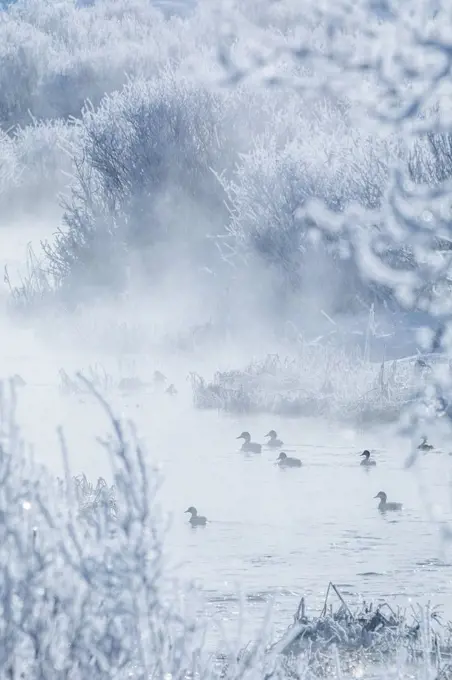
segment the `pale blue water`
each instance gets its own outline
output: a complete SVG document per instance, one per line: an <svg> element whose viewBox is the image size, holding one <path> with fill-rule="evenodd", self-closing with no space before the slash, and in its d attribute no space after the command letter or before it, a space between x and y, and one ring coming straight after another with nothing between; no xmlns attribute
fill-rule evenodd
<svg viewBox="0 0 452 680"><path fill-rule="evenodd" d="M290 622L301 596L305 596L310 610L320 610L330 579L339 586L348 603L353 604L365 599L389 600L391 604L404 606L418 602L440 603L451 616L452 547L441 542L439 523L431 517L430 503L443 522L451 519L450 486L452 458L437 453L422 457L414 470L404 470L405 453L385 440L384 433L361 435L350 442L346 433L324 423L263 418L234 421L204 414L195 420L208 422L212 441L200 443L188 458L175 450L165 457L165 502L176 510L169 545L182 564L181 573L188 578L197 578L206 590L210 613L219 612L224 620L233 620L238 615L237 590L239 584L247 600L244 615L250 629L263 618L268 603L273 602L275 630L281 630ZM265 450L261 456L246 457L235 452L236 442L232 439L246 427L259 441L270 427L274 427L286 442L293 443L304 468L283 471L272 465L278 454ZM213 521L206 529L190 529L176 512L193 503ZM373 497L381 490L387 491L388 497L404 503L404 512L381 516ZM376 469L368 470L361 468L356 451L377 446L385 448L374 456L378 462ZM196 434L187 432L187 441L195 441Z"/></svg>
<svg viewBox="0 0 452 680"><path fill-rule="evenodd" d="M245 643L261 625L269 606L273 608L274 634L279 634L290 623L301 596L305 595L309 612L320 611L329 580L336 582L350 606L365 600L388 600L394 607L430 602L443 605L445 614L452 618L452 546L441 541L441 522L449 523L452 516L450 490L452 458L444 452L421 456L413 469L405 469L407 445L394 437L387 427L363 434L316 420L285 420L270 417L234 418L211 412L195 412L186 398L169 399L140 397L122 399L111 396L117 410L134 419L153 462L159 463L165 479L159 496L164 509L173 516L165 547L174 576L200 584L204 593L206 614L224 625L229 635L234 635L240 619L243 624L242 638ZM104 434L107 422L89 400L59 397L53 387L26 387L22 398L21 417L26 423L25 434L36 443L36 455L58 470L59 465L54 424L64 424L74 474L84 471L89 476L108 475L107 462L94 437ZM273 465L278 453L264 448L262 455L243 455L236 437L244 429L250 430L253 440L264 442L263 435L273 427L304 464L301 469L281 470ZM404 503L404 512L380 515L374 497L382 489L390 499ZM184 512L192 504L211 521L206 528L192 529ZM358 453L364 448L376 449L377 468L362 469Z"/></svg>

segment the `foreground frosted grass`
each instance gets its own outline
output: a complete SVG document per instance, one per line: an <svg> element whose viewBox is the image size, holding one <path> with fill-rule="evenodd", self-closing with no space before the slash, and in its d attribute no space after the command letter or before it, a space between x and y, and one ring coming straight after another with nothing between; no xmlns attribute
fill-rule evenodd
<svg viewBox="0 0 452 680"><path fill-rule="evenodd" d="M104 404L111 418L112 438L102 444L109 451L114 488L101 481L93 488L83 476L74 484L70 477L63 439L62 448L68 478L55 483L43 469L36 466L21 440L14 414L14 398L3 389L1 404L2 445L0 452L0 503L1 523L0 580L2 591L0 625L0 665L2 677L50 678L179 677L195 671L201 659L202 627L196 627L184 609L191 597L188 591L180 602L164 583L162 548L164 524L155 500L159 479L155 472L148 469L140 445L131 428L125 429Z"/></svg>

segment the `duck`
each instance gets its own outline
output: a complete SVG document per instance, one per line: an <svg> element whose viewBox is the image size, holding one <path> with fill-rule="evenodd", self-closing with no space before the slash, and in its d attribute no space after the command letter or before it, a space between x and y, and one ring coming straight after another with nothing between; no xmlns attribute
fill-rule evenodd
<svg viewBox="0 0 452 680"><path fill-rule="evenodd" d="M244 439L244 443L242 445L241 450L245 452L257 453L261 453L262 448L261 444L256 443L251 441L251 437L248 431L244 431L236 439Z"/></svg>
<svg viewBox="0 0 452 680"><path fill-rule="evenodd" d="M387 502L387 494L381 491L373 498L379 498L380 502L378 506L378 509L383 512L388 511L397 511L402 510L402 504L395 502Z"/></svg>
<svg viewBox="0 0 452 680"><path fill-rule="evenodd" d="M205 516L202 516L198 515L198 512L196 508L192 506L191 506L184 512L186 513L190 513L191 515L189 522L192 526L205 526L208 520Z"/></svg>
<svg viewBox="0 0 452 680"><path fill-rule="evenodd" d="M434 448L433 445L428 444L427 441L427 436L426 438L425 436L421 438L421 443L417 446L418 450L424 451L428 451L433 449Z"/></svg>
<svg viewBox="0 0 452 680"><path fill-rule="evenodd" d="M359 455L364 457L360 464L362 466L374 466L376 465L376 461L372 460L370 457L370 451L368 450L365 450Z"/></svg>
<svg viewBox="0 0 452 680"><path fill-rule="evenodd" d="M280 467L297 467L297 468L302 466L302 462L297 458L292 457L288 457L286 453L281 452L276 462Z"/></svg>
<svg viewBox="0 0 452 680"><path fill-rule="evenodd" d="M281 440L277 438L277 434L275 430L271 430L264 436L270 438L267 443L267 446L271 448L279 448L283 446L284 442Z"/></svg>

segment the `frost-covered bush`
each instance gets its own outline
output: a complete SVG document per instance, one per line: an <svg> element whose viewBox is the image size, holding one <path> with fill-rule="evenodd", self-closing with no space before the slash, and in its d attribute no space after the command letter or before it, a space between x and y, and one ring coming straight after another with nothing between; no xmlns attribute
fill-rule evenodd
<svg viewBox="0 0 452 680"><path fill-rule="evenodd" d="M379 203L386 181L388 155L393 152L390 140L365 138L359 131L348 135L345 111L335 110L331 101L319 102L323 117L322 123L305 113L299 103L279 90L270 97L253 88L243 88L231 94L211 91L171 71L154 80L133 80L121 91L107 96L98 109L88 108L82 116L79 147L74 147L75 180L66 206L63 228L54 242L46 246L50 270L65 299L79 302L84 299L82 289L125 290L135 272L154 282L175 265L187 267L196 280L196 270L207 267L227 285L230 299L222 302L231 308L244 288L266 300L267 310L279 306L285 296L291 301L301 291L309 294L328 267L330 294L334 293L337 310L349 309L351 299L361 292L356 269L342 261L341 244L331 241L330 247L317 252L312 242L310 225L297 217L297 209L310 197L322 198L338 213L354 200L371 207ZM257 282L262 275L269 278L266 293L259 294ZM317 273L313 270L314 254L317 261ZM370 289L367 297L373 298L376 290ZM347 288L347 297L339 294Z"/></svg>
<svg viewBox="0 0 452 680"><path fill-rule="evenodd" d="M377 363L368 362L359 352L347 353L330 346L299 344L299 355L282 358L276 355L270 355L261 360L254 360L245 368L226 371L217 371L210 382L195 373L191 375L194 405L201 409L214 409L232 413L271 413L284 416L328 417L359 424L396 421L405 406L413 401L429 375L428 371L419 370L417 356L398 361ZM439 362L439 366L450 372L449 365ZM426 361L436 361L433 356Z"/></svg>
<svg viewBox="0 0 452 680"><path fill-rule="evenodd" d="M293 300L294 293L331 298L325 305L332 311L351 311L354 298L373 300L377 289L362 286L356 269L343 243L333 237L321 246L313 238L313 224L299 216L299 209L310 199L314 198L323 202L332 211L340 213L353 201L369 209L378 206L386 186L389 160L392 151L390 140L379 140L364 136L362 131L349 132L347 117L331 109L331 103L318 103L322 114L322 126L314 119L305 116L302 130L292 135L287 141L277 144L274 131L259 138L252 152L242 158L232 179L223 183L228 195L231 217L228 226L228 243L236 258L251 264L259 260L265 264L274 280L274 286L279 295L277 308L287 295ZM283 119L288 131L293 121Z"/></svg>
<svg viewBox="0 0 452 680"><path fill-rule="evenodd" d="M17 186L19 179L20 173L15 152L14 144L11 138L7 134L0 130L0 198L9 189L12 187Z"/></svg>
<svg viewBox="0 0 452 680"><path fill-rule="evenodd" d="M20 124L30 119L29 113L32 108L33 97L40 82L40 69L45 69L52 51L50 37L41 33L38 29L24 22L19 22L9 17L9 11L0 14L0 123L4 129L16 124Z"/></svg>
<svg viewBox="0 0 452 680"><path fill-rule="evenodd" d="M243 7L236 3L232 15L244 32L236 37L214 24L215 12L202 1L193 13L168 20L147 2L48 3L43 0L19 0L1 19L8 59L18 60L23 78L19 45L23 44L35 70L23 93L30 101L20 102L19 92L13 98L19 108L9 116L16 123L28 107L38 117L78 115L86 98L90 98L78 125L35 125L23 128L11 146L7 134L0 144L0 183L5 176L13 189L3 199L15 205L22 191L58 206L58 193L69 181L63 171L74 169L73 183L66 195L64 220L57 238L46 245L48 284L58 290L60 296L50 295L71 309L102 292L124 292L135 277L149 281L171 281L175 289L196 288L218 299L212 304L203 303L206 317L192 320L203 324L214 312L222 319L259 314L281 321L310 315L308 301L332 314L353 311L376 300L396 307L392 286L357 267L353 243L335 227L319 236L318 220L299 211L318 200L338 220L351 209L372 213L363 228L379 246L383 263L396 270L413 269L417 260L410 243L387 239L385 217L382 213L392 169L400 161L412 180L434 184L446 177L450 154L447 135L440 134L410 144L393 130L371 128L356 116L356 98L347 87L341 90L316 85L316 56L328 56L328 24L319 14L301 11L297 3L255 2ZM212 62L216 37L221 36L242 68L233 72L234 84L257 70L277 86L265 91L251 82L228 91L211 88L212 76L220 71ZM351 51L360 47L360 31L353 25L337 29ZM29 280L14 298L40 300ZM267 45L263 55L250 37L254 23ZM300 39L306 51L304 60L292 50ZM264 70L267 57L274 68L274 79ZM223 64L229 65L229 53L221 52ZM297 91L291 93L286 85L295 83ZM0 73L6 80L13 68ZM70 156L59 150L70 148Z"/></svg>
<svg viewBox="0 0 452 680"><path fill-rule="evenodd" d="M9 134L0 133L0 222L5 225L18 214L32 214L35 219L38 211L44 209L49 213L60 212L58 204L58 194L68 186L72 165L70 150L77 143L79 131L77 126L59 121L41 123L36 122L23 128L19 127Z"/></svg>
<svg viewBox="0 0 452 680"><path fill-rule="evenodd" d="M172 16L168 18L151 2L137 0L133 2L100 0L84 4L69 0L56 3L45 0L19 0L0 13L0 125L7 127L30 122L30 114L37 119L78 116L86 99L97 105L106 93L121 88L130 76L155 76L163 67L183 65L190 59L203 58L203 52L209 49L212 57L208 16L198 13L194 19Z"/></svg>
<svg viewBox="0 0 452 680"><path fill-rule="evenodd" d="M201 263L216 250L212 238L221 223L223 208L223 192L212 170L221 170L232 161L224 133L225 99L196 86L188 80L176 79L168 73L159 79L150 81L139 80L130 82L124 89L105 98L98 110L87 110L83 115L81 144L75 151L76 176L64 217L64 228L46 250L53 274L59 285L74 292L75 287L123 289L130 266L135 266L151 280L161 275L174 259L188 256Z"/></svg>

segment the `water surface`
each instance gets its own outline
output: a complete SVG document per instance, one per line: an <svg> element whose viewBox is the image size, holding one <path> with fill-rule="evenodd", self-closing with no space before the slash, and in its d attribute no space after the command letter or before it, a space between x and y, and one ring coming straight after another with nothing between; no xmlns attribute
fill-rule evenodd
<svg viewBox="0 0 452 680"><path fill-rule="evenodd" d="M165 546L174 576L198 583L203 589L205 611L233 635L242 619L244 641L260 627L268 608L272 606L275 635L290 623L301 596L305 597L309 612L320 611L329 580L336 582L350 606L365 600L388 601L394 606L408 607L419 602L443 605L445 614L452 618L452 548L441 539L441 527L451 522L450 488L452 459L447 452L422 455L414 467L406 470L407 443L395 438L387 427L364 433L316 420L262 417L233 418L214 412L196 412L185 397L114 396L110 397L121 416L135 420L151 461L161 466L164 477L159 500L172 519ZM64 425L74 474L84 471L88 476L109 475L108 461L94 439L107 431L108 421L89 398L59 396L54 387L26 386L21 399L21 414L27 438L36 443L36 452L57 472L61 466L54 425ZM244 428L250 431L254 440L264 442L264 434L273 427L287 444L286 450L302 459L302 469L281 470L273 465L278 453L264 448L261 455L244 455L236 438ZM390 499L404 503L403 513L379 514L374 496L383 489ZM210 520L208 527L192 529L184 512L192 504ZM375 449L376 469L361 468L358 454L363 448Z"/></svg>

